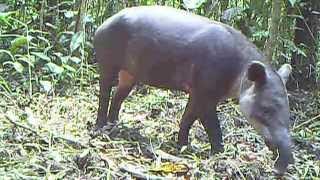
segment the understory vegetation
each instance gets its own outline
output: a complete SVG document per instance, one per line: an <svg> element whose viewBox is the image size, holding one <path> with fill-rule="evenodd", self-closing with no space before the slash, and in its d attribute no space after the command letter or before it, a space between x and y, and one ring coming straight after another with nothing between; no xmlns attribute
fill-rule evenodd
<svg viewBox="0 0 320 180"><path fill-rule="evenodd" d="M232 100L223 101L218 107L218 116L221 122L225 151L209 157L210 147L207 136L203 128L198 122L192 127L188 146L178 150L177 139L180 120L187 102L188 96L182 92L159 89L139 84L125 101L120 112L120 122L112 130L96 137L91 134L97 116L99 85L99 77L92 47L92 38L97 27L106 19L125 7L144 5L165 5L190 11L231 25L240 30L263 51L272 47L271 62L277 69L282 63L290 63L295 73L291 76L288 90L291 112L291 134L293 138L295 163L291 165L283 178L288 179L320 179L320 94L319 90L320 66L320 22L316 18L320 13L320 3L316 0L307 1L301 0L290 0L280 3L280 19L275 32L271 31L272 23L271 13L275 7L272 1L248 0L73 0L6 0L0 1L0 179L165 179L276 179L273 169L275 158L265 144L261 136L257 134L241 113L238 104ZM309 31L307 36L295 31L300 28ZM310 17L307 11L309 7L313 8ZM276 37L275 41L270 41L270 37Z"/></svg>

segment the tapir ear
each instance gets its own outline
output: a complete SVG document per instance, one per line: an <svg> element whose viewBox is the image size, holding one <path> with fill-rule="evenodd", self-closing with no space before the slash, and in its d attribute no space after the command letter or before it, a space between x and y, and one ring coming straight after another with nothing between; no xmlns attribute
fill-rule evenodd
<svg viewBox="0 0 320 180"><path fill-rule="evenodd" d="M288 80L290 75L292 71L292 68L290 64L284 64L284 66L283 64L277 72L280 76L284 84L286 84L287 80Z"/></svg>
<svg viewBox="0 0 320 180"><path fill-rule="evenodd" d="M258 61L254 61L249 65L248 70L248 79L251 81L255 81L253 82L261 84L265 82L267 77L266 73L266 69L264 64Z"/></svg>

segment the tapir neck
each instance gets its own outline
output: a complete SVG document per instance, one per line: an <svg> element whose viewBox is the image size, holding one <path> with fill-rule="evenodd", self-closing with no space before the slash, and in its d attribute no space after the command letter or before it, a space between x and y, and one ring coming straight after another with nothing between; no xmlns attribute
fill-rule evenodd
<svg viewBox="0 0 320 180"><path fill-rule="evenodd" d="M241 94L242 93L240 92L244 90L243 87L249 88L247 86L248 83L247 82L243 80L246 73L245 72L241 72L239 77L235 79L235 80L232 87L227 95L226 99L227 98L232 98L240 100L239 99ZM245 83L247 84L242 84Z"/></svg>

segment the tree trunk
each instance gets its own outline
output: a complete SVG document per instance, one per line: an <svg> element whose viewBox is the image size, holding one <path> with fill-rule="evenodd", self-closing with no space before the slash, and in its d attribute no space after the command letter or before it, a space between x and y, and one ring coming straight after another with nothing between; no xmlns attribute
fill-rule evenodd
<svg viewBox="0 0 320 180"><path fill-rule="evenodd" d="M299 15L301 15L305 18L297 18L296 23L294 42L296 46L305 49L306 56L296 52L293 56L292 60L293 72L293 79L294 81L290 83L291 88L293 86L297 88L301 88L305 89L310 88L315 88L319 87L316 80L316 62L319 62L316 57L317 53L317 38L318 34L317 34L320 30L320 14L319 16L320 8L320 0L303 0L301 3Z"/></svg>
<svg viewBox="0 0 320 180"><path fill-rule="evenodd" d="M77 17L76 19L76 23L74 31L76 33L83 30L83 24L84 12L85 8L86 0L79 0L78 11Z"/></svg>
<svg viewBox="0 0 320 180"><path fill-rule="evenodd" d="M278 35L279 30L279 26L281 15L281 0L273 0L272 3L272 10L271 19L270 30L270 34L269 38L266 43L265 52L267 60L271 62L272 61L273 53L275 49Z"/></svg>
<svg viewBox="0 0 320 180"><path fill-rule="evenodd" d="M222 13L228 8L229 4L229 0L225 0L220 2L221 3L220 6L220 14L224 14Z"/></svg>

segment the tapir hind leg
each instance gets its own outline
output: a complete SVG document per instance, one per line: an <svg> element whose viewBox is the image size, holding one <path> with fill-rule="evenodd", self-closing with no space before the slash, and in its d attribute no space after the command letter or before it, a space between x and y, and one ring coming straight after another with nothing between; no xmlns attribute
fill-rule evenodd
<svg viewBox="0 0 320 180"><path fill-rule="evenodd" d="M188 102L181 120L180 123L180 127L178 137L178 142L179 146L183 146L188 144L188 140L189 132L191 127L195 121L197 117L196 115L195 108L196 104L194 99L193 99L191 95L190 94Z"/></svg>
<svg viewBox="0 0 320 180"><path fill-rule="evenodd" d="M116 72L116 70L112 68L107 68L109 69L100 69L101 73L100 74L100 82L99 103L97 119L95 127L95 129L99 129L106 125L107 123L107 116L109 103L110 95L111 90L115 72Z"/></svg>
<svg viewBox="0 0 320 180"><path fill-rule="evenodd" d="M107 118L109 122L114 122L118 120L119 112L121 105L124 100L129 94L133 87L135 83L135 80L133 76L131 75L126 71L120 70L119 75L119 80L116 91L112 99L108 116L108 118Z"/></svg>

